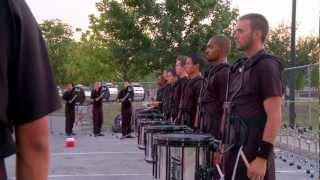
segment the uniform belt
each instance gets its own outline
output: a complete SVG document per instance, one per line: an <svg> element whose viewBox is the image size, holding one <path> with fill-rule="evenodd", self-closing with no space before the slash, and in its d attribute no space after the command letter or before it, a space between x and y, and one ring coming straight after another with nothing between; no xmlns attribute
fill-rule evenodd
<svg viewBox="0 0 320 180"><path fill-rule="evenodd" d="M181 108L179 109L183 112L191 112L192 108Z"/></svg>
<svg viewBox="0 0 320 180"><path fill-rule="evenodd" d="M230 118L230 122L231 124L235 124L237 121L241 121L245 123L249 128L258 128L262 130L264 130L264 129L266 122L266 118L267 117L263 116L248 118L243 118L237 115L231 115Z"/></svg>

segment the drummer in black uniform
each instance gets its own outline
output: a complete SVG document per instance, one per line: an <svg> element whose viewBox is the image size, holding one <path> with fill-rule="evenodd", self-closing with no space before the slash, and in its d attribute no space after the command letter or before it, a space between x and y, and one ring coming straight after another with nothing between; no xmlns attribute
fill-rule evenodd
<svg viewBox="0 0 320 180"><path fill-rule="evenodd" d="M66 89L64 93L63 94L63 98L65 101L65 132L67 136L75 135L75 133L73 133L73 128L75 120L75 101L77 97L77 96L74 92L74 85L71 83L70 83L66 85Z"/></svg>
<svg viewBox="0 0 320 180"><path fill-rule="evenodd" d="M216 139L220 139L219 134L220 122L223 110L223 104L225 100L226 96L226 90L228 78L229 65L227 63L227 57L230 50L230 40L226 37L222 35L216 35L209 40L206 51L207 59L210 64L208 69L204 74L204 81L202 89L199 107L200 115L200 122L198 122L197 126L203 126L201 128L204 133L211 133Z"/></svg>
<svg viewBox="0 0 320 180"><path fill-rule="evenodd" d="M122 126L122 135L121 139L133 137L130 135L131 131L131 126L132 108L132 103L134 94L133 89L133 87L129 85L129 81L125 80L127 81L124 81L124 88L120 91L117 99L121 102L121 108Z"/></svg>
<svg viewBox="0 0 320 180"><path fill-rule="evenodd" d="M178 56L176 60L175 70L177 75L177 80L175 84L174 85L172 103L172 117L173 121L177 124L180 124L179 119L177 119L178 114L179 110L179 105L181 101L182 93L188 80L188 76L186 72L185 71L185 67L186 61L188 57L186 56Z"/></svg>
<svg viewBox="0 0 320 180"><path fill-rule="evenodd" d="M93 102L93 106L92 110L93 116L93 132L95 137L98 136L103 136L105 135L101 133L101 129L103 122L103 99L105 96L104 92L105 93L107 93L102 90L101 82L97 82L96 81L95 86L91 93L91 98Z"/></svg>
<svg viewBox="0 0 320 180"><path fill-rule="evenodd" d="M161 112L163 112L162 105L163 100L164 98L164 94L165 88L167 84L167 77L166 79L167 74L167 70L164 70L159 79L157 85L158 83L158 89L156 95L156 100L151 102L149 105L150 106L154 108L158 108Z"/></svg>
<svg viewBox="0 0 320 180"><path fill-rule="evenodd" d="M177 79L177 75L176 74L175 69L169 69L167 72L167 77L166 75L167 80L167 84L164 91L163 97L163 101L162 106L165 119L165 120L172 121L173 121L172 117L173 111L173 100L174 86Z"/></svg>
<svg viewBox="0 0 320 180"><path fill-rule="evenodd" d="M231 68L230 81L230 88L228 100L231 102L231 112L229 121L231 124L231 129L236 135L231 137L230 142L236 146L224 155L226 180L230 180L238 153L239 147L243 146L243 151L249 162L249 166L247 168L244 161L240 160L236 170L235 177L242 180L250 179L259 180L275 180L275 175L274 156L273 147L281 125L281 108L283 89L281 77L282 67L279 59L267 53L264 48L264 44L268 31L268 23L265 17L259 14L248 14L239 18L236 25L235 36L236 44L237 48L245 53L245 57L238 60Z"/></svg>
<svg viewBox="0 0 320 180"><path fill-rule="evenodd" d="M186 64L185 66L185 70L188 75L189 80L186 85L183 92L182 99L181 103L180 104L178 118L181 118L181 124L189 126L191 128L195 129L196 127L194 126L197 113L197 106L201 88L203 82L203 78L201 75L201 69L204 63L204 62L201 56L197 54L192 54L191 56L187 58Z"/></svg>

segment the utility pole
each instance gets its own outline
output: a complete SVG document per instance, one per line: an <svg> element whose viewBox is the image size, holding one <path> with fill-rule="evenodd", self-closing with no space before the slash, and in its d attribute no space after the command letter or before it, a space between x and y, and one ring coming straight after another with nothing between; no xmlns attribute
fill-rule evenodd
<svg viewBox="0 0 320 180"><path fill-rule="evenodd" d="M293 69L290 73L289 80L289 123L292 128L293 126L294 128L296 115L295 110L295 86L296 82L295 73ZM295 44L296 38L296 0L292 0L292 11L291 38L291 43L290 62L290 66L293 67L296 65L296 42Z"/></svg>

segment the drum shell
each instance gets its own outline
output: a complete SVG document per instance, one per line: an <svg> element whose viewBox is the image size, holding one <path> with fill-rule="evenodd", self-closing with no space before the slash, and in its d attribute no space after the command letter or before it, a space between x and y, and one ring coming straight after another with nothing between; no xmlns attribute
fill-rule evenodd
<svg viewBox="0 0 320 180"><path fill-rule="evenodd" d="M169 125L170 123L166 121L157 121L159 120L154 121L150 120L152 121L142 121L139 123L138 130L138 137L137 135L138 147L140 149L145 149L145 141L144 139L145 135L144 128L149 125Z"/></svg>
<svg viewBox="0 0 320 180"><path fill-rule="evenodd" d="M133 117L134 117L135 134L137 136L138 136L138 132L139 124L141 121L148 120L163 120L163 117L160 111L159 110L149 109L136 109Z"/></svg>
<svg viewBox="0 0 320 180"><path fill-rule="evenodd" d="M162 126L156 125L150 125L144 128L145 153L145 160L148 162L154 162L153 156L154 152L154 149L153 136L159 134L181 133L191 133L192 131L189 127L185 126L169 125L160 125Z"/></svg>
<svg viewBox="0 0 320 180"><path fill-rule="evenodd" d="M208 137L201 140L192 141L188 142L185 140L178 141L178 139L173 139L173 142L170 142L170 139L166 139L168 143L164 143L165 140L160 140L156 138L164 135L158 135L154 137L155 143L155 157L154 155L155 162L153 165L153 173L154 179L159 180L169 180L173 179L178 180L196 180L196 173L199 167L210 167L212 164L212 159L213 153L210 149L210 143L214 141ZM167 134L168 137L173 134Z"/></svg>

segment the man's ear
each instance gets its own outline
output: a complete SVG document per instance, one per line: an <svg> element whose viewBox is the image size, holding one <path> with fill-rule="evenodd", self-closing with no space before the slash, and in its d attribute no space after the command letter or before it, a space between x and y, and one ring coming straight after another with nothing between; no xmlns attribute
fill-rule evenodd
<svg viewBox="0 0 320 180"><path fill-rule="evenodd" d="M253 34L254 39L261 39L262 33L261 31L256 31L256 30L252 32Z"/></svg>
<svg viewBox="0 0 320 180"><path fill-rule="evenodd" d="M196 68L200 71L200 64L196 64Z"/></svg>

